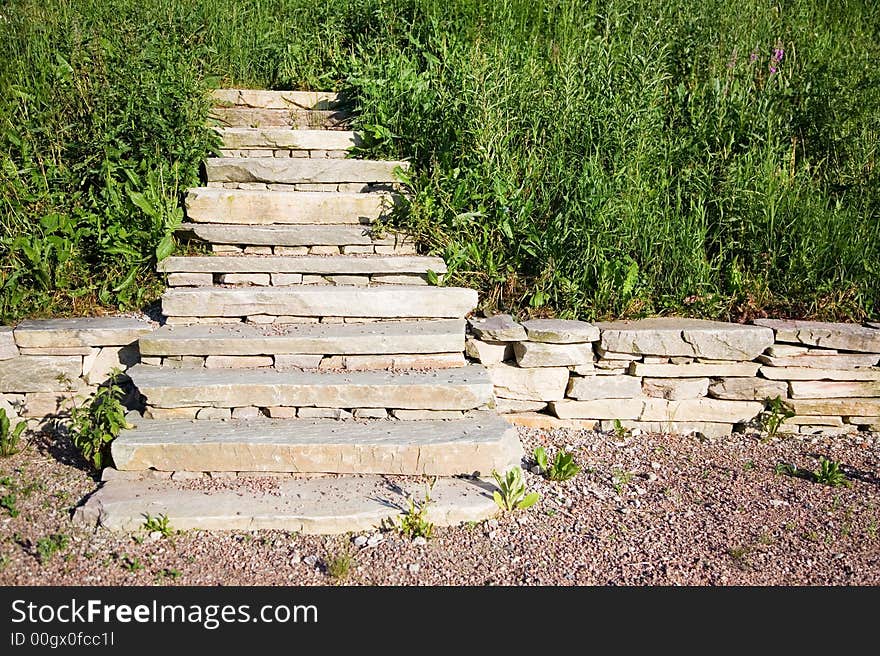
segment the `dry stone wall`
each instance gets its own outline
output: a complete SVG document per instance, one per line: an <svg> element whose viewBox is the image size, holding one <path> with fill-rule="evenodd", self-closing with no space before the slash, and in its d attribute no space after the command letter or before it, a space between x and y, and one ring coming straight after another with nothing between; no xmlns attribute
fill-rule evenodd
<svg viewBox="0 0 880 656"><path fill-rule="evenodd" d="M779 399L792 416L785 418L782 429L789 432L836 434L860 430L880 430L880 323L852 324L760 319L749 325L676 318L660 318L592 324L578 321L535 319L520 323L505 315L469 319L465 351L467 359L484 364L493 388L497 410L517 423L542 426L561 425L608 430L618 425L650 431L700 432L706 435L722 435L759 423L768 414L768 400ZM15 327L0 327L0 404L14 424L27 419L33 424L67 416L71 405L87 397L118 368L124 372L138 363L207 369L243 365L235 355L176 356L181 362L154 362L155 357L141 355L137 339L158 329L158 325L131 317L26 321ZM249 409L212 408L214 412L244 416ZM172 408L168 413L198 413L202 408ZM397 410L402 415L431 413L429 409ZM317 361L305 368L303 362L290 362L294 369L319 367ZM344 369L345 365L330 360L323 368ZM270 365L266 362L247 362L249 367ZM458 367L465 363L459 354L453 354ZM370 408L360 408L358 414L366 417ZM385 366L397 369L392 359Z"/></svg>
<svg viewBox="0 0 880 656"><path fill-rule="evenodd" d="M0 327L0 404L14 425L25 419L35 427L43 422L68 417L72 404L81 402L109 379L114 368L123 372L140 361L137 338L155 329L156 324L134 318L108 317L25 321L15 327Z"/></svg>
<svg viewBox="0 0 880 656"><path fill-rule="evenodd" d="M833 433L880 429L880 330L876 324L859 325L761 319L749 325L680 318L659 318L591 324L577 321L533 320L518 323L506 314L470 321L465 355L485 365L494 384L498 410L517 422L537 426L565 425L608 430L618 425L647 431L698 432L708 436L724 435L748 425L760 425L776 398L783 402L778 413L795 413L784 420L783 431L805 433Z"/></svg>

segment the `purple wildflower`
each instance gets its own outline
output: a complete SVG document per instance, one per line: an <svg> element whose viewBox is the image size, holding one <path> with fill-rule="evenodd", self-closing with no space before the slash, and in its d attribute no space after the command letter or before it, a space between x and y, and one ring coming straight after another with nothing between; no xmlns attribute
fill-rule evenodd
<svg viewBox="0 0 880 656"><path fill-rule="evenodd" d="M777 72L777 68L776 67L771 65L769 68L770 74L774 74Z"/></svg>
<svg viewBox="0 0 880 656"><path fill-rule="evenodd" d="M757 53L752 52L750 56L750 62L754 62L756 61L758 57Z"/></svg>
<svg viewBox="0 0 880 656"><path fill-rule="evenodd" d="M774 49L774 52L773 57L776 62L781 62L784 56L784 51L785 50L780 47Z"/></svg>

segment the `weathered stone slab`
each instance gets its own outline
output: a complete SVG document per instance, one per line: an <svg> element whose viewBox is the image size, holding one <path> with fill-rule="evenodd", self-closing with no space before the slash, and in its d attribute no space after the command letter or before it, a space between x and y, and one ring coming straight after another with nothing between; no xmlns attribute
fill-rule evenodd
<svg viewBox="0 0 880 656"><path fill-rule="evenodd" d="M518 412L520 413L506 414L503 418L513 425L536 429L549 430L557 429L580 430L597 430L600 421L591 419L562 419L544 413L536 412Z"/></svg>
<svg viewBox="0 0 880 656"><path fill-rule="evenodd" d="M686 434L698 433L708 438L715 438L724 437L732 433L733 425L728 423L707 422L699 421L692 422L676 421L646 421L624 420L619 423L624 428L630 430L638 429L646 433L675 434ZM601 431L613 431L617 428L612 421L601 421Z"/></svg>
<svg viewBox="0 0 880 656"><path fill-rule="evenodd" d="M297 226L277 225L256 225L194 223L181 225L180 230L189 232L200 239L213 244L237 244L271 246L336 246L334 253L338 254L338 247L345 245L369 245L393 242L393 237L379 238L372 238L369 227L350 225L301 225Z"/></svg>
<svg viewBox="0 0 880 656"><path fill-rule="evenodd" d="M708 394L714 398L729 400L747 400L762 401L766 399L787 398L788 392L788 385L784 382L768 380L757 378L724 378L712 383L709 387Z"/></svg>
<svg viewBox="0 0 880 656"><path fill-rule="evenodd" d="M355 132L343 130L316 130L300 129L294 130L276 127L253 128L241 127L219 127L214 130L220 135L224 149L246 149L329 150L346 150L361 143L361 139Z"/></svg>
<svg viewBox="0 0 880 656"><path fill-rule="evenodd" d="M796 426L805 425L843 426L843 419L839 416L822 416L818 415L808 416L796 416L784 418L783 425Z"/></svg>
<svg viewBox="0 0 880 656"><path fill-rule="evenodd" d="M541 367L570 366L593 362L593 352L591 343L578 343L562 344L525 341L527 342L516 342L513 347L516 360L520 367Z"/></svg>
<svg viewBox="0 0 880 656"><path fill-rule="evenodd" d="M280 288L178 288L167 290L162 299L162 311L167 316L211 316L286 315L328 317L435 318L462 318L477 305L477 291L468 288L436 287L387 286L361 288L341 286L335 287L320 287L303 285Z"/></svg>
<svg viewBox="0 0 880 656"><path fill-rule="evenodd" d="M19 356L19 351L14 338L13 328L6 326L0 326L0 360L6 360Z"/></svg>
<svg viewBox="0 0 880 656"><path fill-rule="evenodd" d="M425 493L424 483L419 479L390 482L379 475L282 479L269 493L250 492L243 494L237 490L204 491L197 488L188 489L173 481L108 481L74 512L74 521L80 524L127 532L141 529L146 511L154 516L165 515L175 530L247 530L276 529L306 534L338 534L356 531L375 530L407 513L407 498L422 498ZM452 525L468 521L481 521L497 514L498 508L491 496L491 486L478 480L440 477L431 490L432 503L427 506L427 520L439 526Z"/></svg>
<svg viewBox="0 0 880 656"><path fill-rule="evenodd" d="M178 408L147 408L144 413L144 418L161 420L168 419L180 419L195 420L198 412L203 408L197 407L180 407Z"/></svg>
<svg viewBox="0 0 880 656"><path fill-rule="evenodd" d="M647 378L642 380L642 389L644 394L648 396L670 400L680 400L700 398L706 396L710 382L708 378Z"/></svg>
<svg viewBox="0 0 880 656"><path fill-rule="evenodd" d="M624 375L622 376L611 376L571 377L566 392L566 396L572 398L580 400L609 399L628 399L643 397L641 379L636 377Z"/></svg>
<svg viewBox="0 0 880 656"><path fill-rule="evenodd" d="M270 367L274 365L274 360L272 356L251 356L229 355L212 355L205 358L205 367L212 369L234 369L249 368Z"/></svg>
<svg viewBox="0 0 880 656"><path fill-rule="evenodd" d="M600 359L613 362L620 361L628 362L637 360L641 361L643 357L641 354L617 352L605 350L600 346L596 346L596 352Z"/></svg>
<svg viewBox="0 0 880 656"><path fill-rule="evenodd" d="M224 189L201 187L189 189L186 198L187 217L189 221L204 223L261 224L347 224L364 225L370 223L392 207L399 197L389 193L313 192Z"/></svg>
<svg viewBox="0 0 880 656"><path fill-rule="evenodd" d="M124 372L130 367L140 362L140 355L137 343L121 347L110 346L94 349L94 353L83 358L83 376L86 382L91 385L99 385L109 379L114 369Z"/></svg>
<svg viewBox="0 0 880 656"><path fill-rule="evenodd" d="M569 375L568 369L564 367L523 368L501 363L486 367L497 396L516 400L533 401L549 401L563 399Z"/></svg>
<svg viewBox="0 0 880 656"><path fill-rule="evenodd" d="M785 357L776 357L765 355L757 357L758 361L764 364L775 367L805 367L827 369L846 369L876 366L880 361L880 357L876 354L836 354L822 355L807 352L803 354Z"/></svg>
<svg viewBox="0 0 880 656"><path fill-rule="evenodd" d="M274 366L278 369L314 369L319 368L323 355L294 355L280 354L274 356Z"/></svg>
<svg viewBox="0 0 880 656"><path fill-rule="evenodd" d="M775 343L764 351L764 356L783 358L806 354L809 350L807 347L779 343Z"/></svg>
<svg viewBox="0 0 880 656"><path fill-rule="evenodd" d="M506 314L500 314L485 318L472 318L468 319L468 323L475 334L479 339L486 341L509 342L523 341L527 340L527 335L525 330L522 325L514 321L512 317Z"/></svg>
<svg viewBox="0 0 880 656"><path fill-rule="evenodd" d="M776 340L782 342L791 342L826 348L872 353L880 353L880 330L867 326L843 323L831 323L797 320L755 319L754 324L771 328L776 332Z"/></svg>
<svg viewBox="0 0 880 656"><path fill-rule="evenodd" d="M306 407L298 409L296 416L300 418L309 419L331 419L335 420L348 419L352 419L352 413L346 410L338 408ZM269 408L271 417L293 418L294 414L286 412L293 408L277 408Z"/></svg>
<svg viewBox="0 0 880 656"><path fill-rule="evenodd" d="M211 94L214 101L222 105L240 106L257 108L280 109L298 108L305 109L332 109L342 101L336 92L314 91L285 91L258 89L240 89L228 88L212 90Z"/></svg>
<svg viewBox="0 0 880 656"><path fill-rule="evenodd" d="M641 415L644 408L645 400L641 399L604 399L600 400L580 401L567 400L554 401L549 404L550 412L557 417L563 419L591 419L595 420L632 419L638 419Z"/></svg>
<svg viewBox="0 0 880 656"><path fill-rule="evenodd" d="M89 391L83 390L77 392L35 392L27 394L24 406L19 413L21 417L30 418L50 419L68 417L72 408L77 404L82 404L88 396Z"/></svg>
<svg viewBox="0 0 880 656"><path fill-rule="evenodd" d="M268 286L271 284L271 276L267 273L225 273L220 275L220 283L225 285Z"/></svg>
<svg viewBox="0 0 880 656"><path fill-rule="evenodd" d="M350 119L348 115L340 111L334 110L309 110L296 108L290 109L258 108L236 106L238 107L214 107L209 114L209 120L224 126L235 127L282 127L311 129L328 128L338 129L347 127ZM208 184L218 184L210 182Z"/></svg>
<svg viewBox="0 0 880 656"><path fill-rule="evenodd" d="M599 329L592 324L583 321L552 319L531 319L522 324L526 331L529 340L536 342L541 342L561 344L590 342L599 341Z"/></svg>
<svg viewBox="0 0 880 656"><path fill-rule="evenodd" d="M511 342L501 342L485 341L469 337L465 343L465 351L468 356L477 360L483 364L497 364L514 358L513 345Z"/></svg>
<svg viewBox="0 0 880 656"><path fill-rule="evenodd" d="M0 389L5 393L47 392L77 390L82 387L82 356L20 356L0 361Z"/></svg>
<svg viewBox="0 0 880 656"><path fill-rule="evenodd" d="M65 347L23 348L19 349L19 355L52 356L84 356L91 355L94 351L98 350L91 347L81 346L76 347Z"/></svg>
<svg viewBox="0 0 880 656"><path fill-rule="evenodd" d="M464 339L464 321L460 319L445 320L385 322L362 324L290 324L263 326L242 323L216 326L203 325L163 327L141 339L140 347L143 355L275 355L290 354L298 357L331 354L407 354L462 351Z"/></svg>
<svg viewBox="0 0 880 656"><path fill-rule="evenodd" d="M164 272L176 271L218 273L244 273L248 274L263 273L277 274L344 275L367 275L409 273L421 274L430 269L439 274L445 273L447 269L442 258L422 256L373 256L369 257L337 255L333 257L317 256L285 256L263 257L258 256L170 257L160 262L157 268Z"/></svg>
<svg viewBox="0 0 880 656"><path fill-rule="evenodd" d="M213 275L210 273L169 273L167 277L167 285L171 287L184 286L209 286L213 285ZM161 261L158 268L161 270Z"/></svg>
<svg viewBox="0 0 880 656"><path fill-rule="evenodd" d="M792 399L786 402L797 415L827 415L850 416L880 416L880 399L876 398L823 398L821 399Z"/></svg>
<svg viewBox="0 0 880 656"><path fill-rule="evenodd" d="M806 381L793 381L789 383L789 391L792 399L822 399L864 397L880 397L880 381L873 381L844 382Z"/></svg>
<svg viewBox="0 0 880 656"><path fill-rule="evenodd" d="M398 181L394 171L399 168L405 171L409 166L408 162L396 161L353 159L214 158L206 158L205 169L208 181L280 183L284 184L339 183L359 182L368 183L393 183Z"/></svg>
<svg viewBox="0 0 880 656"><path fill-rule="evenodd" d="M141 336L155 329L155 325L134 318L124 317L97 317L87 318L36 320L27 320L18 325L14 331L15 339L18 346L27 348L101 346L121 346L133 343Z"/></svg>
<svg viewBox="0 0 880 656"><path fill-rule="evenodd" d="M448 421L426 420L408 425L396 422L342 423L330 420L268 420L255 422L219 421L203 424L186 421L138 421L133 429L122 432L112 443L113 462L119 470L156 469L166 471L280 471L304 473L371 474L392 474L448 476L478 472L488 474L494 469L503 470L520 461L522 450L516 432L506 421L491 413L480 413L480 417Z"/></svg>
<svg viewBox="0 0 880 656"><path fill-rule="evenodd" d="M867 427L868 430L876 431L880 431L880 416L868 417L850 416L846 418L849 424Z"/></svg>
<svg viewBox="0 0 880 656"><path fill-rule="evenodd" d="M821 434L827 436L838 436L847 434L857 432L857 427L853 425L848 425L844 425L839 427L832 427L824 425L801 425L798 432L801 434L813 434L811 435Z"/></svg>
<svg viewBox="0 0 880 656"><path fill-rule="evenodd" d="M635 362L630 365L629 371L631 375L655 378L687 378L710 377L755 377L760 367L759 363L743 362L731 362L727 364L716 364L696 363L680 365L670 364L660 364L654 365Z"/></svg>
<svg viewBox="0 0 880 656"><path fill-rule="evenodd" d="M14 430L16 426L20 423L22 419L18 413L24 411L18 404L14 405L6 398L2 395L0 395L0 409L5 410L6 416L10 423L10 430Z"/></svg>
<svg viewBox="0 0 880 656"><path fill-rule="evenodd" d="M501 398L497 398L495 407L496 411L501 414L513 413L536 412L543 410L547 407L547 403L542 401L527 401Z"/></svg>
<svg viewBox="0 0 880 656"><path fill-rule="evenodd" d="M773 332L766 328L687 318L662 317L628 321L607 322L597 324L601 332L601 347L608 351L635 353L664 356L691 356L733 360L752 360L773 343Z"/></svg>
<svg viewBox="0 0 880 656"><path fill-rule="evenodd" d="M200 420L227 420L231 419L232 409L230 408L223 408L207 407L199 410L196 415L196 418Z"/></svg>
<svg viewBox="0 0 880 656"><path fill-rule="evenodd" d="M451 420L459 420L463 418L463 412L456 410L413 410L395 409L390 412L395 418L402 421Z"/></svg>
<svg viewBox="0 0 880 656"><path fill-rule="evenodd" d="M692 421L722 423L737 423L750 421L763 411L764 407L761 402L706 399L697 399L672 401L650 398L645 401L644 410L638 418L642 421L673 422L685 422Z"/></svg>
<svg viewBox="0 0 880 656"><path fill-rule="evenodd" d="M492 386L483 367L478 365L428 372L391 372L381 371L332 373L299 371L279 371L271 368L230 370L216 369L194 369L182 374L162 368L139 365L129 370L129 375L150 406L163 407L203 406L238 407L244 402L259 407L284 406L304 406L346 408L371 407L413 409L464 410L477 408L493 401Z"/></svg>
<svg viewBox="0 0 880 656"><path fill-rule="evenodd" d="M760 370L761 375L771 380L789 380L818 381L822 380L841 381L880 381L880 368L869 368L865 367L841 370L807 367L784 367L762 366Z"/></svg>

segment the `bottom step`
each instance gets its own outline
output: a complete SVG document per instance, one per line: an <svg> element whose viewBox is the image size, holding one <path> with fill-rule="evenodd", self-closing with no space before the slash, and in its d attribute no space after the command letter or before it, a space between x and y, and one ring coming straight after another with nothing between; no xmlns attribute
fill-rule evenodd
<svg viewBox="0 0 880 656"><path fill-rule="evenodd" d="M246 530L273 529L312 534L334 534L377 529L407 512L409 497L421 502L425 497L427 485L419 479L400 481L378 476L345 476L312 478L204 479L183 481L161 480L114 480L106 482L81 506L76 509L73 519L76 523L121 531L135 531L142 528L147 515L154 517L166 515L173 530ZM496 514L498 508L492 497L493 484L478 479L460 478L439 478L430 491L431 501L427 508L428 520L437 525L447 526L469 521L480 521Z"/></svg>

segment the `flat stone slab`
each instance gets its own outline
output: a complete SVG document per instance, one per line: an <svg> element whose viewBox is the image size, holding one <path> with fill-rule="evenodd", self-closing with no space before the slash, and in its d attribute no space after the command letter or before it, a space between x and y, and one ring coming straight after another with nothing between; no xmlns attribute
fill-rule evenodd
<svg viewBox="0 0 880 656"><path fill-rule="evenodd" d="M759 414L763 409L763 403L746 401L733 401L710 399L668 400L655 398L643 399L616 399L581 401L566 400L550 403L550 409L554 415L561 418L573 418L611 420L635 420L653 422L684 422L737 423L749 421Z"/></svg>
<svg viewBox="0 0 880 656"><path fill-rule="evenodd" d="M16 357L20 354L14 338L13 328L8 326L0 326L0 360L4 360Z"/></svg>
<svg viewBox="0 0 880 656"><path fill-rule="evenodd" d="M876 328L857 324L837 323L797 320L757 319L753 322L759 326L769 327L775 331L777 341L793 343L832 349L872 353L880 353L880 331Z"/></svg>
<svg viewBox="0 0 880 656"><path fill-rule="evenodd" d="M304 109L330 109L335 107L342 101L336 92L318 91L294 91L255 89L245 89L227 88L214 90L210 93L214 101L222 105L277 109L296 107Z"/></svg>
<svg viewBox="0 0 880 656"><path fill-rule="evenodd" d="M789 382L790 397L794 399L822 399L843 398L880 397L880 380L850 382L846 381L825 381L799 380Z"/></svg>
<svg viewBox="0 0 880 656"><path fill-rule="evenodd" d="M227 127L216 129L222 140L223 148L230 149L336 150L346 150L359 144L361 140L355 132L343 130L293 130L286 128L263 128Z"/></svg>
<svg viewBox="0 0 880 656"><path fill-rule="evenodd" d="M248 190L200 187L189 189L186 196L186 213L188 221L201 223L264 224L369 224L393 206L398 196L386 193L360 193Z"/></svg>
<svg viewBox="0 0 880 656"><path fill-rule="evenodd" d="M880 368L866 368L868 367L849 369L827 369L807 367L780 367L762 366L760 372L763 377L775 380L819 381L823 380L840 381L880 381Z"/></svg>
<svg viewBox="0 0 880 656"><path fill-rule="evenodd" d="M528 340L526 332L523 326L515 321L510 315L505 314L501 314L485 318L472 318L468 320L470 326L472 330L479 339L486 341L507 342L524 341Z"/></svg>
<svg viewBox="0 0 880 656"><path fill-rule="evenodd" d="M316 183L390 183L399 182L393 171L398 168L405 170L409 167L408 162L400 161L341 159L270 158L227 158L206 158L205 167L208 182L249 182L291 184Z"/></svg>
<svg viewBox="0 0 880 656"><path fill-rule="evenodd" d="M609 399L630 399L644 396L642 389L642 382L640 378L626 375L609 375L603 376L571 377L565 396L580 400Z"/></svg>
<svg viewBox="0 0 880 656"><path fill-rule="evenodd" d="M76 390L82 387L82 356L49 356L24 355L0 361L0 390L5 393L49 392L71 390Z"/></svg>
<svg viewBox="0 0 880 656"><path fill-rule="evenodd" d="M432 475L446 476L479 474L489 476L493 468L502 471L519 462L523 454L516 431L497 414L482 411L478 417L453 420L428 420L409 423L390 421L357 422L353 421L288 419L233 420L229 421L135 420L133 429L123 431L112 443L113 462L118 470L211 471L274 471L308 473Z"/></svg>
<svg viewBox="0 0 880 656"><path fill-rule="evenodd" d="M147 480L139 481L113 480L105 482L73 515L77 523L121 531L134 531L142 528L146 514L153 516L166 515L173 530L247 530L275 529L308 534L335 534L376 529L407 512L409 497L422 501L426 486L419 480L390 481L380 476L345 476L298 479L277 479L269 492L248 489L246 482L231 484L229 489L199 490L198 481ZM499 510L492 497L493 484L476 479L438 478L430 493L432 502L427 509L427 520L442 526L486 519L495 515Z"/></svg>
<svg viewBox="0 0 880 656"><path fill-rule="evenodd" d="M26 320L19 324L14 331L16 343L22 348L39 348L121 346L128 345L136 341L142 335L147 334L156 328L156 325L131 317L96 317L94 318L71 318L40 320Z"/></svg>
<svg viewBox="0 0 880 656"><path fill-rule="evenodd" d="M562 344L538 342L515 342L513 349L519 367L541 367L570 366L588 364L592 365L594 357L591 343Z"/></svg>
<svg viewBox="0 0 880 656"><path fill-rule="evenodd" d="M179 231L189 233L211 244L224 244L270 246L311 246L388 245L395 245L395 235L387 235L381 238L372 236L369 226L347 225L254 225L195 223L181 224Z"/></svg>
<svg viewBox="0 0 880 656"><path fill-rule="evenodd" d="M448 271L444 260L438 257L418 256L369 256L347 255L325 256L217 256L170 257L158 263L157 269L162 272L211 273L297 273L313 275L363 275L405 273L423 274L430 270L443 275Z"/></svg>
<svg viewBox="0 0 880 656"><path fill-rule="evenodd" d="M252 324L165 326L140 339L141 354L145 356L209 356L213 355L238 356L295 354L310 355L349 355L449 353L462 351L464 341L464 321L459 319L429 321L380 322L360 324L289 324L265 326Z"/></svg>
<svg viewBox="0 0 880 656"><path fill-rule="evenodd" d="M681 400L699 398L706 396L711 379L705 378L647 378L642 380L642 389L645 395L670 400Z"/></svg>
<svg viewBox="0 0 880 656"><path fill-rule="evenodd" d="M730 400L749 400L762 401L766 399L787 398L788 392L788 386L786 382L756 378L724 378L714 382L709 386L708 393L714 398Z"/></svg>
<svg viewBox="0 0 880 656"><path fill-rule="evenodd" d="M592 324L583 321L552 319L532 319L522 323L526 331L529 340L536 342L542 342L559 344L592 342L598 341L600 336L599 329Z"/></svg>
<svg viewBox="0 0 880 656"><path fill-rule="evenodd" d="M569 370L565 367L522 368L507 364L501 363L488 366L486 370L498 396L509 399L527 401L551 401L563 398L569 377Z"/></svg>
<svg viewBox="0 0 880 656"><path fill-rule="evenodd" d="M846 416L880 416L880 398L823 398L819 399L792 399L787 402L797 415L818 415L827 416L831 415Z"/></svg>
<svg viewBox="0 0 880 656"><path fill-rule="evenodd" d="M840 370L845 369L871 367L880 364L880 354L838 354L834 352L827 355L821 355L814 352L808 352L801 354L781 357L765 355L760 356L756 359L761 363L775 367L803 367Z"/></svg>
<svg viewBox="0 0 880 656"><path fill-rule="evenodd" d="M477 305L477 291L468 288L392 285L384 285L373 287L301 285L275 288L175 288L167 290L162 297L162 312L169 317L240 317L260 314L308 317L423 318L462 318Z"/></svg>
<svg viewBox="0 0 880 656"><path fill-rule="evenodd" d="M209 114L210 120L223 126L234 127L282 127L308 129L346 128L350 120L350 116L344 112L333 109L306 109L298 107L288 108L269 108L238 106L212 108Z"/></svg>
<svg viewBox="0 0 880 656"><path fill-rule="evenodd" d="M752 360L773 343L773 331L763 327L676 317L663 317L626 321L604 322L597 324L601 332L600 346L606 351L662 356L687 356L729 360Z"/></svg>
<svg viewBox="0 0 880 656"><path fill-rule="evenodd" d="M678 365L674 364L649 364L634 362L629 365L629 371L630 375L657 378L687 378L710 377L754 377L761 366L757 363L748 362L712 363L695 363Z"/></svg>
<svg viewBox="0 0 880 656"><path fill-rule="evenodd" d="M470 410L489 404L494 399L492 385L484 368L480 365L424 372L396 371L331 372L281 371L270 369L193 369L184 371L145 365L138 365L128 370L128 375L146 398L149 406L164 408L207 406L232 408L244 405L262 407L284 406L338 408L385 408L447 410Z"/></svg>

